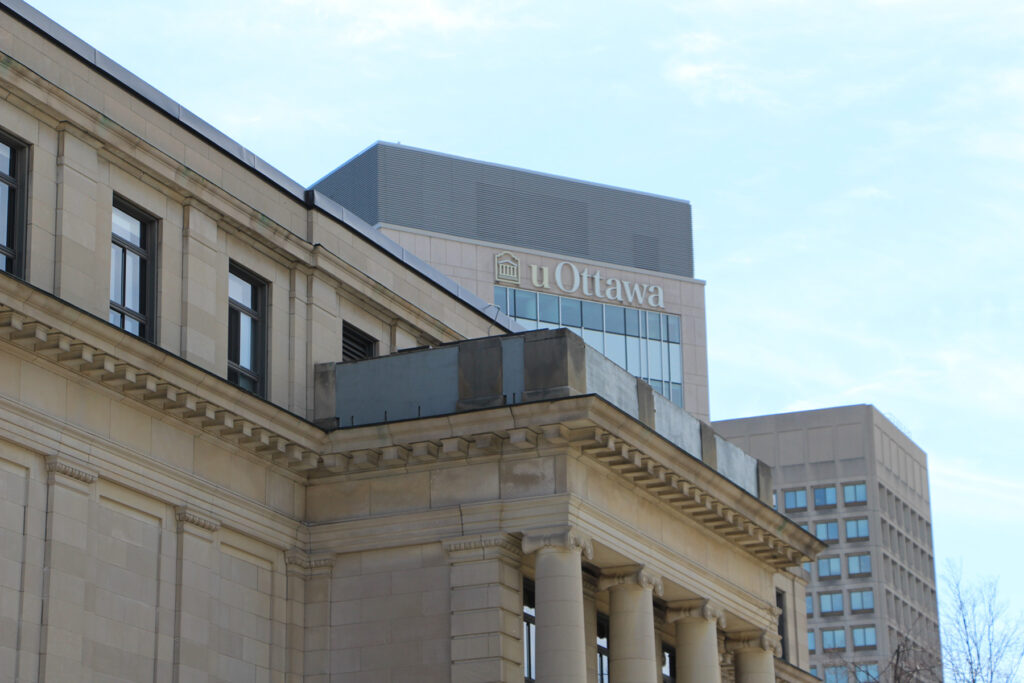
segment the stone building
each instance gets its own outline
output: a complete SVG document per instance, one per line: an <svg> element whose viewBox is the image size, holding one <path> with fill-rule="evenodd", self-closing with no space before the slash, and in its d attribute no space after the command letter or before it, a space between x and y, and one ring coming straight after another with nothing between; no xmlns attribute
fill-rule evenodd
<svg viewBox="0 0 1024 683"><path fill-rule="evenodd" d="M24 681L598 681L809 681L801 570L825 545L771 508L768 470L700 420L562 330L522 331L512 320L315 190L309 191L19 0L0 0L0 195L5 205L0 246L0 679Z"/></svg>
<svg viewBox="0 0 1024 683"><path fill-rule="evenodd" d="M941 680L941 658L926 454L906 434L872 405L856 405L715 422L714 428L754 456L773 467L776 506L830 546L806 569L811 576L806 599L811 670L829 683L851 680L896 680L895 673L920 669L923 674L914 680Z"/></svg>

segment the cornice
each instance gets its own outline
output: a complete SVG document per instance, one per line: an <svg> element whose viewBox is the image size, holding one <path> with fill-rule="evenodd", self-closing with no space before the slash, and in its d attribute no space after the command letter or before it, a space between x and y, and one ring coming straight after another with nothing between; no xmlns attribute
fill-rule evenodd
<svg viewBox="0 0 1024 683"><path fill-rule="evenodd" d="M79 466L77 462L68 459L60 455L51 455L46 458L45 464L47 472L62 475L79 481L88 484L92 484L98 479L98 475Z"/></svg>
<svg viewBox="0 0 1024 683"><path fill-rule="evenodd" d="M264 427L277 421L231 407L217 392L205 392L198 381L193 389L182 388L185 382L167 370L167 363L146 363L155 370L145 370L124 359L117 344L100 344L93 337L87 342L75 333L70 324L60 329L19 311L10 303L0 303L0 339L35 354L84 378L220 439L224 440L257 457L298 473L321 467L329 468L333 461L330 456L320 459L318 444L295 440L294 436ZM8 284L7 278L0 278L0 295ZM199 381L210 379L204 372ZM251 400L248 396L242 396L242 401ZM27 287L20 282L14 286Z"/></svg>
<svg viewBox="0 0 1024 683"><path fill-rule="evenodd" d="M179 526L188 524L210 532L214 532L220 529L221 525L219 521L200 512L195 509L188 506L177 506L175 509L175 518Z"/></svg>

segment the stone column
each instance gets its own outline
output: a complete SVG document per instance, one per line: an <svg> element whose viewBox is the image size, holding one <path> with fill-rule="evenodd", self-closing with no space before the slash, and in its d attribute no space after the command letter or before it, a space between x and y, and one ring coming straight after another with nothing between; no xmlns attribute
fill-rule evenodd
<svg viewBox="0 0 1024 683"><path fill-rule="evenodd" d="M595 594L597 590L597 579L589 574L583 574L584 621L584 625L586 652L587 681L597 681L597 666L597 608L595 600Z"/></svg>
<svg viewBox="0 0 1024 683"><path fill-rule="evenodd" d="M623 683L644 683L658 680L659 663L656 657L653 600L653 593L663 594L661 579L641 568L630 568L626 573L612 572L600 578L598 584L599 590L608 590L610 594L609 627L609 679Z"/></svg>
<svg viewBox="0 0 1024 683"><path fill-rule="evenodd" d="M451 683L469 683L477 681L510 681L522 679L523 634L521 548L518 540L508 533L492 533L449 539L442 544L450 562L451 659Z"/></svg>
<svg viewBox="0 0 1024 683"><path fill-rule="evenodd" d="M764 630L759 630L729 634L726 642L728 650L733 654L734 662L736 683L775 683L774 657L778 642L777 634Z"/></svg>
<svg viewBox="0 0 1024 683"><path fill-rule="evenodd" d="M725 627L725 618L723 612L707 600L689 600L670 604L667 614L667 621L675 623L676 633L676 683L699 683L721 680L721 672L717 632L718 626Z"/></svg>
<svg viewBox="0 0 1024 683"><path fill-rule="evenodd" d="M590 541L570 528L548 533L526 534L521 545L525 554L536 552L535 571L537 665L537 683L585 683L587 675L581 553L592 556Z"/></svg>

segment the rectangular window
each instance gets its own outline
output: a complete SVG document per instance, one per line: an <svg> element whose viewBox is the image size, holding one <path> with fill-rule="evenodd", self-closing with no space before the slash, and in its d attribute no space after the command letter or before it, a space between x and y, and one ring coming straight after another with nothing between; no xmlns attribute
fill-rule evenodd
<svg viewBox="0 0 1024 683"><path fill-rule="evenodd" d="M841 576L841 563L839 557L832 557L828 558L818 558L818 570L819 578L829 578Z"/></svg>
<svg viewBox="0 0 1024 683"><path fill-rule="evenodd" d="M836 490L836 486L814 487L814 497L815 507L834 507L837 503Z"/></svg>
<svg viewBox="0 0 1024 683"><path fill-rule="evenodd" d="M877 664L864 664L856 666L856 675L855 673L857 683L873 683L879 681L879 672Z"/></svg>
<svg viewBox="0 0 1024 683"><path fill-rule="evenodd" d="M862 576L871 574L871 558L870 554L857 554L848 556L848 574L851 576Z"/></svg>
<svg viewBox="0 0 1024 683"><path fill-rule="evenodd" d="M661 669L662 683L675 683L676 655L675 648L662 642L662 658Z"/></svg>
<svg viewBox="0 0 1024 683"><path fill-rule="evenodd" d="M784 502L786 511L799 510L807 508L807 501L806 490L802 489L797 490L787 491L784 492Z"/></svg>
<svg viewBox="0 0 1024 683"><path fill-rule="evenodd" d="M869 526L868 519L864 518L854 519L846 520L845 524L846 528L846 537L848 541L859 540L865 540L869 538Z"/></svg>
<svg viewBox="0 0 1024 683"><path fill-rule="evenodd" d="M529 682L536 681L536 641L535 598L534 585L532 581L524 580L523 589L523 643L524 653L523 657L524 669L524 681Z"/></svg>
<svg viewBox="0 0 1024 683"><path fill-rule="evenodd" d="M876 647L876 630L874 626L867 626L863 627L856 627L852 629L853 644L855 649L864 648L872 648Z"/></svg>
<svg viewBox="0 0 1024 683"><path fill-rule="evenodd" d="M265 388L264 378L266 323L266 284L261 280L239 266L232 264L229 271L229 315L228 380L243 389L257 395L263 395Z"/></svg>
<svg viewBox="0 0 1024 683"><path fill-rule="evenodd" d="M845 631L842 627L835 629L823 629L821 633L822 635L822 644L823 650L838 650L845 649Z"/></svg>
<svg viewBox="0 0 1024 683"><path fill-rule="evenodd" d="M597 679L598 683L609 683L609 620L607 615L598 613L597 618L597 634L596 638L597 652Z"/></svg>
<svg viewBox="0 0 1024 683"><path fill-rule="evenodd" d="M789 644L788 642L786 622L786 595L784 591L776 590L776 606L779 611L777 627L777 631L780 638L781 658L787 661Z"/></svg>
<svg viewBox="0 0 1024 683"><path fill-rule="evenodd" d="M27 165L27 146L0 132L0 272L6 272L18 277L24 277L24 258L27 227L26 223Z"/></svg>
<svg viewBox="0 0 1024 683"><path fill-rule="evenodd" d="M815 525L815 534L819 540L830 542L838 541L839 535L837 521L827 521L825 522L817 522Z"/></svg>
<svg viewBox="0 0 1024 683"><path fill-rule="evenodd" d="M377 353L377 340L344 320L342 338L342 361L357 361L375 357Z"/></svg>
<svg viewBox="0 0 1024 683"><path fill-rule="evenodd" d="M833 593L824 593L819 596L820 611L822 615L829 614L843 613L843 594L839 592Z"/></svg>
<svg viewBox="0 0 1024 683"><path fill-rule="evenodd" d="M824 683L848 683L848 673L846 667L826 667L824 671Z"/></svg>
<svg viewBox="0 0 1024 683"><path fill-rule="evenodd" d="M844 504L848 505L863 504L867 503L866 486L864 483L844 485Z"/></svg>
<svg viewBox="0 0 1024 683"><path fill-rule="evenodd" d="M813 630L809 630L807 636L808 634L808 649L810 653L814 653L816 649L816 635Z"/></svg>
<svg viewBox="0 0 1024 683"><path fill-rule="evenodd" d="M154 288L153 284L155 229L155 220L116 198L112 210L110 281L110 301L109 322L136 336L151 341L155 338L153 314Z"/></svg>
<svg viewBox="0 0 1024 683"><path fill-rule="evenodd" d="M807 615L814 615L814 604L813 595L808 593L805 597L806 607L806 611L805 609Z"/></svg>
<svg viewBox="0 0 1024 683"><path fill-rule="evenodd" d="M873 595L873 589L865 589L863 590L850 591L850 597L851 611L856 612L864 612L874 610Z"/></svg>

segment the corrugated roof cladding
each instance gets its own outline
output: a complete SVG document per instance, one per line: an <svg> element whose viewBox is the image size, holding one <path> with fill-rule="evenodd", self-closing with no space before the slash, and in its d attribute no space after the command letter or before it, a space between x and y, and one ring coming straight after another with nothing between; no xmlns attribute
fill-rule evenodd
<svg viewBox="0 0 1024 683"><path fill-rule="evenodd" d="M486 163L388 143L377 143L317 183L314 188L338 202L372 225L390 224L654 271L693 277L691 205L684 201Z"/></svg>

